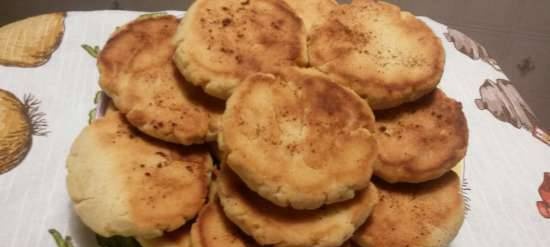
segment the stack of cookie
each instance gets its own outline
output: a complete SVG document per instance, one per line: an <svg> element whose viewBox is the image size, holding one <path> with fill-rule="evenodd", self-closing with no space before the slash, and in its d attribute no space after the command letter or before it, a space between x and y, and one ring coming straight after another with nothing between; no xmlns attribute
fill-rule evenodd
<svg viewBox="0 0 550 247"><path fill-rule="evenodd" d="M444 51L439 40L424 23L395 6L380 1L358 0L342 6L331 0L197 0L182 20L166 15L140 18L116 30L98 57L101 89L113 100L105 114L83 130L73 145L68 160L68 189L76 211L85 224L102 236L134 236L144 246L258 246L333 247L355 245L366 246L446 246L457 234L465 215L458 176L450 171L465 155L468 137L466 121L460 105L437 88L443 72Z"/></svg>

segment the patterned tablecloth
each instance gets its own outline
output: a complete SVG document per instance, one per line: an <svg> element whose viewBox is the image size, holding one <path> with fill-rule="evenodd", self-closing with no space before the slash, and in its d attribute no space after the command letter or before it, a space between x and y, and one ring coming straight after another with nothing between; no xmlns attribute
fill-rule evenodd
<svg viewBox="0 0 550 247"><path fill-rule="evenodd" d="M447 56L445 71L440 87L450 96L462 102L470 130L470 142L466 158L457 170L461 173L468 209L465 222L458 236L451 246L480 247L550 246L550 156L550 138L548 133L538 127L537 119L496 63L481 45L462 34L428 18L421 17L442 40ZM65 21L65 32L60 45L46 64L35 68L0 67L0 89L13 93L26 107L26 113L34 125L32 144L25 158L14 168L0 175L0 246L12 247L19 246L56 246L47 229L56 229L64 235L72 236L75 246L97 246L94 236L79 220L72 209L65 185L65 160L72 142L84 126L88 124L89 113L94 107L94 97L98 91L98 73L94 58L82 48L82 44L101 47L115 28L144 13L117 11L98 11L94 12L68 12ZM0 125L10 117L0 115ZM0 140L0 146L9 144L11 140ZM180 16L181 12L168 12ZM547 184L542 186L544 176Z"/></svg>

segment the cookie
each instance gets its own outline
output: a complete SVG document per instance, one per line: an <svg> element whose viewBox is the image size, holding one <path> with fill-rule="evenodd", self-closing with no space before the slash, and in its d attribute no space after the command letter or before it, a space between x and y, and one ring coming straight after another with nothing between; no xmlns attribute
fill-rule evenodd
<svg viewBox="0 0 550 247"><path fill-rule="evenodd" d="M417 183L434 179L444 174L450 170L465 156L468 140L468 131L466 119L460 103L446 96L442 90L438 89L432 93L414 102L405 104L396 108L375 112L376 118L376 126L375 135L379 146L378 161L374 168L374 174L388 182L402 182Z"/></svg>
<svg viewBox="0 0 550 247"><path fill-rule="evenodd" d="M297 210L289 208L281 208L262 198L252 191L226 166L223 166L218 181L220 201L227 217L243 231L252 237L261 245L271 245L277 247L289 246L300 247L333 247L340 246L348 240L359 226L364 223L378 199L377 189L371 185L366 189L358 192L354 198L349 200L314 210Z"/></svg>
<svg viewBox="0 0 550 247"><path fill-rule="evenodd" d="M464 201L460 189L460 182L458 176L452 171L440 178L426 183L416 184L389 184L377 179L375 184L379 191L380 199L366 223L354 234L353 241L362 247L395 247L399 246L420 247L438 247L447 246L457 234L464 220Z"/></svg>
<svg viewBox="0 0 550 247"><path fill-rule="evenodd" d="M368 186L377 153L377 147L372 130L374 129L374 117L371 110L364 100L350 90L332 82L322 74L311 69L295 69L284 72L284 78L266 74L257 74L250 77L239 86L227 103L227 107L222 120L222 131L219 137L218 143L223 154L223 161L237 173L251 189L272 202L282 207L292 207L298 209L314 209L329 204L353 198L356 192Z"/></svg>
<svg viewBox="0 0 550 247"><path fill-rule="evenodd" d="M188 10L181 25L178 29L178 33L183 33L184 38L179 44L173 58L179 69L188 80L194 84L201 87L209 94L224 99L228 98L236 87L248 76L256 72L274 72L276 68L290 66L307 66L306 32L303 22L296 14L284 1L276 0L228 0L224 1L204 0L196 0Z"/></svg>
<svg viewBox="0 0 550 247"><path fill-rule="evenodd" d="M311 65L326 73L338 82L352 89L368 101L373 109L385 109L395 107L404 103L413 101L434 90L441 79L444 67L445 54L440 40L426 24L410 13L402 11L396 6L382 1L364 0L357 0L349 4L343 4L338 6L330 13L330 17L311 32L309 38L308 49Z"/></svg>
<svg viewBox="0 0 550 247"><path fill-rule="evenodd" d="M323 22L329 15L329 13L339 4L334 0L284 0L297 14L301 18L305 25L307 31L309 32L314 26L319 24Z"/></svg>
<svg viewBox="0 0 550 247"><path fill-rule="evenodd" d="M34 67L39 66L47 62L53 53L57 48L61 42L65 29L64 22L66 14L63 12L57 12L31 17L15 22L0 27L0 65L24 67Z"/></svg>
<svg viewBox="0 0 550 247"><path fill-rule="evenodd" d="M104 117L96 120L79 134L72 146L67 161L67 188L75 210L82 221L95 232L105 237L117 235L150 238L159 237L165 232L175 230L196 216L206 200L212 167L212 160L206 147L200 146L184 147L159 141L149 137L132 128L125 120L120 112L109 109Z"/></svg>
<svg viewBox="0 0 550 247"><path fill-rule="evenodd" d="M217 198L213 198L201 211L197 219L192 228L192 235L191 239L193 247L258 247L261 245L258 244L251 238L245 234L226 217Z"/></svg>
<svg viewBox="0 0 550 247"><path fill-rule="evenodd" d="M141 131L153 137L169 142L189 145L214 140L218 131L219 118L223 110L223 102L207 95L199 88L187 82L177 69L172 60L172 56L176 48L173 40L179 21L173 16L165 15L135 20L118 29L107 42L98 57L98 66L100 74L100 86L113 100L116 107L123 113L130 123Z"/></svg>
<svg viewBox="0 0 550 247"><path fill-rule="evenodd" d="M186 224L186 225L176 230L171 232L167 232L161 237L150 239L141 238L137 238L137 240L142 247L191 247L191 224Z"/></svg>

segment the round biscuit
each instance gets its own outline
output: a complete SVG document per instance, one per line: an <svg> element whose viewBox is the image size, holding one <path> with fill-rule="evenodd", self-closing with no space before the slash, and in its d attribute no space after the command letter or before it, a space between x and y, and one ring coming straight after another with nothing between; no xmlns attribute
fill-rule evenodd
<svg viewBox="0 0 550 247"><path fill-rule="evenodd" d="M262 198L252 191L226 166L223 166L218 180L218 186L220 201L227 217L243 231L252 237L261 245L271 245L275 247L335 247L343 245L352 235L358 227L364 223L378 199L377 189L372 185L361 191L352 199L315 210L297 210L289 208L281 208Z"/></svg>
<svg viewBox="0 0 550 247"><path fill-rule="evenodd" d="M184 147L159 141L144 135L130 126L120 112L109 109L104 117L96 120L82 131L73 143L67 161L67 188L75 210L82 221L95 232L105 237L117 235L150 238L161 236L163 232L175 230L197 214L206 200L212 167L212 161L207 148L202 146Z"/></svg>
<svg viewBox="0 0 550 247"><path fill-rule="evenodd" d="M284 79L266 74L257 74L250 77L239 86L227 103L227 108L222 118L222 131L219 136L218 143L223 154L223 162L227 163L251 189L272 202L283 207L289 206L298 209L313 209L329 204L353 198L356 192L368 186L377 153L377 146L374 137L374 117L367 103L350 90L332 82L321 73L311 69L292 69L285 72Z"/></svg>
<svg viewBox="0 0 550 247"><path fill-rule="evenodd" d="M200 86L209 94L224 99L228 98L236 87L249 75L256 72L262 72L271 73L280 67L293 66L307 66L306 33L303 22L285 2L280 0L228 0L224 1L204 0L196 0L188 10L181 25L178 29L178 33L183 33L184 38L180 42L173 58L179 69L188 80L194 84Z"/></svg>
<svg viewBox="0 0 550 247"><path fill-rule="evenodd" d="M142 247L192 247L191 242L191 224L187 224L174 231L164 233L161 237L149 239L143 238L137 238L137 240Z"/></svg>
<svg viewBox="0 0 550 247"><path fill-rule="evenodd" d="M107 42L98 57L98 66L100 74L100 86L113 100L114 105L122 112L131 124L143 132L151 136L165 141L187 145L199 143L215 139L218 130L219 118L223 111L223 102L206 94L199 88L187 82L177 69L171 58L176 48L173 40L179 21L176 17L169 15L157 17L143 18L135 20L118 29Z"/></svg>
<svg viewBox="0 0 550 247"><path fill-rule="evenodd" d="M245 234L226 217L219 202L218 198L213 198L201 211L196 221L193 225L191 232L192 247L259 247L260 245L255 242L252 238Z"/></svg>
<svg viewBox="0 0 550 247"><path fill-rule="evenodd" d="M308 38L308 50L311 65L326 73L336 81L352 89L362 97L367 99L373 109L385 109L397 106L404 103L413 101L430 92L436 87L440 80L443 72L445 57L444 50L440 40L426 24L408 12L400 11L399 7L381 1L365 0L357 1L347 4L343 4L336 7L325 21L312 31Z"/></svg>
<svg viewBox="0 0 550 247"><path fill-rule="evenodd" d="M371 215L365 224L359 228L353 237L353 241L361 247L394 247L398 246L421 247L436 247L447 246L456 237L464 219L464 202L461 192L459 177L454 172L450 172L440 178L426 183L418 184L389 184L379 180L375 180L375 184L379 191L380 201L374 208Z"/></svg>
<svg viewBox="0 0 550 247"><path fill-rule="evenodd" d="M439 88L415 102L405 104L392 109L375 112L376 118L376 126L375 135L379 148L378 161L374 167L374 174L388 182L394 183L399 182L419 183L434 179L443 175L449 171L465 156L468 142L468 131L466 119L460 103L448 97Z"/></svg>
<svg viewBox="0 0 550 247"><path fill-rule="evenodd" d="M302 20L308 32L316 25L321 24L327 17L328 19L329 14L338 4L335 0L284 0L297 14Z"/></svg>

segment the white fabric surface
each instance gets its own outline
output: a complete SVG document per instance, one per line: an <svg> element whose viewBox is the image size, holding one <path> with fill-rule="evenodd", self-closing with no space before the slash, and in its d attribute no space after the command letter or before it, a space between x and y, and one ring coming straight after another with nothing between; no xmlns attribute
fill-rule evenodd
<svg viewBox="0 0 550 247"><path fill-rule="evenodd" d="M116 26L120 26L141 14L140 12L113 11L96 11L92 12L69 12L65 21L66 30L62 43L49 62L38 68L0 67L0 88L10 91L21 99L25 93L31 93L43 102L39 109L46 113L50 134L46 137L33 137L32 148L24 161L13 170L0 176L0 246L11 247L55 247L54 241L46 230L53 228L73 237L75 245L80 247L97 246L93 234L82 225L73 213L65 186L65 160L72 142L83 127L87 125L88 112L94 107L93 98L99 88L97 84L98 74L94 59L81 48L81 44L97 45L102 46ZM479 97L479 86L487 79L506 79L505 75L480 60L474 61L458 51L443 37L446 27L427 18L422 18L442 40L447 54L447 61L441 87L447 94L463 103L470 130L470 142L465 164L465 176L471 189L467 194L470 199L470 210L458 236L451 246L456 247L487 247L550 246L550 219L544 219L538 213L534 202L540 200L537 191L543 172L550 172L550 148L531 136L528 131L518 130L509 124L496 120L489 112L477 109L473 100ZM169 12L181 16L183 12Z"/></svg>

